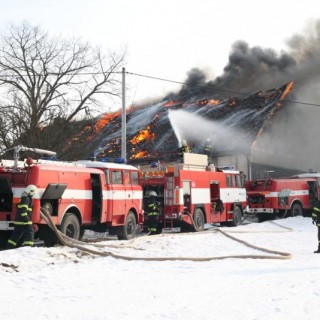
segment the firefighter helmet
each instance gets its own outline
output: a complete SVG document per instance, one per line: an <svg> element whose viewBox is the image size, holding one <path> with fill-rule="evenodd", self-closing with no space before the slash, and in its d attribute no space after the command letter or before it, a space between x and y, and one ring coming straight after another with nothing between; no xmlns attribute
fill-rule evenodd
<svg viewBox="0 0 320 320"><path fill-rule="evenodd" d="M157 193L154 191L149 191L148 195L151 197L157 197Z"/></svg>
<svg viewBox="0 0 320 320"><path fill-rule="evenodd" d="M36 193L37 189L38 188L34 185L28 185L26 189L27 190L25 190L28 195L32 196Z"/></svg>

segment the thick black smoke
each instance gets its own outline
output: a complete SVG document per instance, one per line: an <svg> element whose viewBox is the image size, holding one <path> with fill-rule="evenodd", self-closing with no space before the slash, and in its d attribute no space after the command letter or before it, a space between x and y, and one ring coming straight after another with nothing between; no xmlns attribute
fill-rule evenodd
<svg viewBox="0 0 320 320"><path fill-rule="evenodd" d="M215 95L218 97L230 97L239 94L250 94L257 91L278 87L290 81L294 81L296 85L296 90L314 81L319 81L320 73L320 20L311 22L305 34L292 36L287 42L288 48L287 52L278 53L274 50L269 48L262 48L257 46L251 47L244 41L240 40L234 43L230 52L228 64L224 67L222 75L212 80L206 79L206 72L196 68L191 69L187 74L185 84L178 93L170 93L170 98L190 96L195 94L202 95Z"/></svg>
<svg viewBox="0 0 320 320"><path fill-rule="evenodd" d="M257 144L257 154L262 158L263 162L273 164L304 170L312 169L320 172L320 149L317 141L320 134L320 128L319 124L320 114L320 93L319 89L320 83L320 21L318 20L309 25L309 27L305 35L296 35L291 38L288 43L290 50L290 56L296 63L289 68L285 68L282 73L278 68L274 78L275 81L288 80L293 80L295 84L294 88L283 108L280 108L278 114L270 124L270 126ZM272 75L270 75L263 84L269 85L272 80Z"/></svg>
<svg viewBox="0 0 320 320"><path fill-rule="evenodd" d="M284 83L290 81L290 71L296 66L297 62L293 57L286 53L281 53L279 56L273 49L263 49L259 47L254 47L250 48L248 44L243 41L238 41L233 45L231 53L229 57L229 62L224 69L224 73L213 81L208 83L213 87L215 87L218 91L222 89L229 90L233 92L240 92L247 93L267 88L279 87Z"/></svg>
<svg viewBox="0 0 320 320"><path fill-rule="evenodd" d="M199 95L203 92L206 92L207 82L205 73L201 70L197 68L194 68L187 72L187 74L186 85L183 86L179 92L177 96L181 97ZM174 98L175 94L172 94L171 98Z"/></svg>
<svg viewBox="0 0 320 320"><path fill-rule="evenodd" d="M233 44L228 63L224 68L222 74L213 80L208 80L204 71L194 68L189 71L184 85L179 92L169 94L169 98L187 98L193 96L200 98L207 95L213 96L219 99L223 99L236 96L243 97L248 94L277 87L294 80L294 88L287 97L286 101L265 131L264 135L259 139L255 149L257 161L268 164L304 170L311 168L320 171L320 149L319 145L320 131L320 89L320 20L316 20L309 23L304 33L292 36L287 42L288 49L279 53L269 48L265 49L257 46L251 47L244 41L238 41Z"/></svg>

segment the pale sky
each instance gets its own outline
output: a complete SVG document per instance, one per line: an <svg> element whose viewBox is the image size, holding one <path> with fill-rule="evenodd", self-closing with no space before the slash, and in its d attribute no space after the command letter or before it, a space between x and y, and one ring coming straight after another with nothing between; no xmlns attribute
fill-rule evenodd
<svg viewBox="0 0 320 320"><path fill-rule="evenodd" d="M39 26L53 36L59 35L63 37L74 36L111 50L120 52L122 48L127 47L126 71L166 79L183 82L189 70L196 67L206 71L210 80L221 74L224 67L227 63L232 44L238 40L245 40L250 47L257 46L264 48L271 48L279 52L286 49L286 41L295 34L303 32L309 22L320 17L320 5L318 0L291 1L283 0L226 0L222 1L206 0L191 1L165 0L157 1L145 0L5 0L0 0L0 32L4 32L9 23L19 24L23 21ZM143 99L162 97L168 92L178 88L177 84L128 75L126 81L128 88L126 101L128 105ZM116 107L121 107L121 101L115 101Z"/></svg>

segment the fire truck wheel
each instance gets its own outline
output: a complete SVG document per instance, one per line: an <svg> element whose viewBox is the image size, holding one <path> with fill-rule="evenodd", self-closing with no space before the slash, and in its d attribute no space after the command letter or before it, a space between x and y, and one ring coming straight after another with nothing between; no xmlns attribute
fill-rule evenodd
<svg viewBox="0 0 320 320"><path fill-rule="evenodd" d="M265 213L263 213L259 212L261 213L257 213L258 222L260 223L266 221L267 219L267 217Z"/></svg>
<svg viewBox="0 0 320 320"><path fill-rule="evenodd" d="M161 234L163 229L163 222L162 221L158 221L157 224L157 229L156 234Z"/></svg>
<svg viewBox="0 0 320 320"><path fill-rule="evenodd" d="M46 224L41 224L40 226L39 224L39 229L38 233L39 239L43 241L45 246L48 247L53 247L58 241L57 237L54 231Z"/></svg>
<svg viewBox="0 0 320 320"><path fill-rule="evenodd" d="M5 247L9 238L11 234L11 231L1 231L0 236L0 249L2 248L6 248Z"/></svg>
<svg viewBox="0 0 320 320"><path fill-rule="evenodd" d="M235 206L233 212L233 221L231 222L231 226L236 226L240 225L242 221L242 217L241 210L238 206Z"/></svg>
<svg viewBox="0 0 320 320"><path fill-rule="evenodd" d="M303 215L303 211L302 206L298 203L294 203L291 208L291 215L294 216L301 216Z"/></svg>
<svg viewBox="0 0 320 320"><path fill-rule="evenodd" d="M202 231L204 228L204 223L205 223L203 211L199 208L198 207L195 211L193 220L194 220L195 227L195 231Z"/></svg>
<svg viewBox="0 0 320 320"><path fill-rule="evenodd" d="M125 224L122 229L120 234L117 236L119 240L130 240L134 238L136 234L137 224L135 216L133 212L131 211L130 210L127 216Z"/></svg>
<svg viewBox="0 0 320 320"><path fill-rule="evenodd" d="M72 213L67 213L62 222L61 225L60 229L62 233L73 239L79 240L80 238L80 224L78 218Z"/></svg>

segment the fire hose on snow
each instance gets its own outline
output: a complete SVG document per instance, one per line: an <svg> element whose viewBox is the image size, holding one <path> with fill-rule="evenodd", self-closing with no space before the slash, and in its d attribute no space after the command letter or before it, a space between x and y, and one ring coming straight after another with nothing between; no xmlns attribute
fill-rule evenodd
<svg viewBox="0 0 320 320"><path fill-rule="evenodd" d="M292 255L289 253L272 250L267 249L256 246L232 236L225 232L219 229L214 230L215 232L219 232L225 236L244 245L254 249L268 253L274 255L230 255L224 256L202 257L136 257L117 254L113 252L109 251L101 251L94 249L88 248L88 243L69 238L67 236L57 229L51 218L49 213L42 207L40 212L41 216L46 222L53 231L61 244L67 246L71 248L75 248L90 254L119 259L131 261L135 260L146 261L193 261L202 262L214 260L221 260L231 258L250 259L275 259L282 260L291 259ZM99 248L108 247L108 245L90 244L90 246L99 247ZM198 231L196 226L190 213L188 213L194 226L196 231ZM133 241L137 241L134 238ZM117 246L118 249L121 246Z"/></svg>

